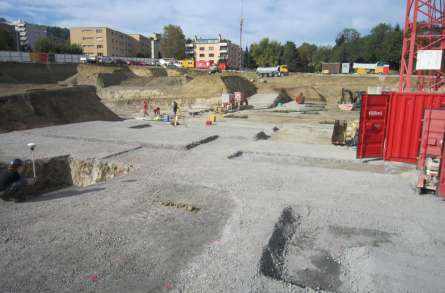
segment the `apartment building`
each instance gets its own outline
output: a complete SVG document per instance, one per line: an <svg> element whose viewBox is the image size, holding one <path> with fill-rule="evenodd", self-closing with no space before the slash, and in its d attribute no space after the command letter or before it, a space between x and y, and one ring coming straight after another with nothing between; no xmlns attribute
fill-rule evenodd
<svg viewBox="0 0 445 293"><path fill-rule="evenodd" d="M33 50L35 43L41 38L47 37L47 33L46 29L27 23L21 20L17 20L19 21L13 22L15 29L18 33L19 37L19 44L21 49L26 51L29 50Z"/></svg>
<svg viewBox="0 0 445 293"><path fill-rule="evenodd" d="M152 37L154 36L146 37L140 34L127 34L105 27L75 27L70 29L70 42L73 44L78 44L82 47L85 54L93 56L129 57L145 56L150 58L154 51L149 48L159 48L159 39Z"/></svg>
<svg viewBox="0 0 445 293"><path fill-rule="evenodd" d="M241 66L242 51L240 47L228 40L223 39L220 34L218 38L200 38L196 37L192 42L186 44L186 56L190 58L192 57L198 62L202 61L215 63L216 64L220 61L225 61L230 68L240 68Z"/></svg>
<svg viewBox="0 0 445 293"><path fill-rule="evenodd" d="M138 34L129 34L129 35L132 40L130 41L131 45L131 51L132 49L131 55L134 56L150 57L151 52L150 51L151 42L150 39L142 35Z"/></svg>

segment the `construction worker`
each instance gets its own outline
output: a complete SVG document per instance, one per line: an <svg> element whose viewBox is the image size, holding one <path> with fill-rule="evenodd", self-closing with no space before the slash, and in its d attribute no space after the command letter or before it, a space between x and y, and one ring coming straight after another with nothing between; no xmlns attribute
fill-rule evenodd
<svg viewBox="0 0 445 293"><path fill-rule="evenodd" d="M24 171L24 162L20 159L14 159L9 165L7 170L0 174L0 196L3 200L8 201L13 199L17 202L21 202L25 200L25 189L26 185L30 184L34 184L34 180L26 180L22 175Z"/></svg>
<svg viewBox="0 0 445 293"><path fill-rule="evenodd" d="M143 113L144 117L149 116L148 111L148 106L149 104L147 100L144 100L143 103Z"/></svg>
<svg viewBox="0 0 445 293"><path fill-rule="evenodd" d="M173 101L172 104L172 111L174 116L176 117L178 109L178 105L176 101Z"/></svg>

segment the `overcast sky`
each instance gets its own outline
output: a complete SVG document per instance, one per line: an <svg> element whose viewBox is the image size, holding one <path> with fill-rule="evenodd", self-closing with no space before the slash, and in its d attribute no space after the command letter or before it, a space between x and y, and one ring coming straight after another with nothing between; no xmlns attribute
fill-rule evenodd
<svg viewBox="0 0 445 293"><path fill-rule="evenodd" d="M164 25L169 24L180 25L188 37L198 36L215 36L219 33L237 43L239 42L239 21L241 13L241 0L109 0L103 1L81 0L0 0L0 16L12 20L22 19L34 23L68 27L75 26L108 26L123 32L147 34L154 32L161 32ZM404 4L399 0L244 0L245 34L244 38L249 44L265 37L284 42L290 40L300 44L305 41L320 44L328 44L333 42L337 33L346 27L352 27L366 34L372 27L381 22L403 24Z"/></svg>

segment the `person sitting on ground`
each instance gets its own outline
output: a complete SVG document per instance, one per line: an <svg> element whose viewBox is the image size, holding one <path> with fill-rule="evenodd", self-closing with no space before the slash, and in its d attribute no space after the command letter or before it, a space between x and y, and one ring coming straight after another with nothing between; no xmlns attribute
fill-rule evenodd
<svg viewBox="0 0 445 293"><path fill-rule="evenodd" d="M25 201L25 188L28 184L33 184L33 180L27 181L22 175L24 171L24 162L19 159L14 159L9 165L7 170L0 174L0 196L3 200L8 201L13 199L17 202Z"/></svg>

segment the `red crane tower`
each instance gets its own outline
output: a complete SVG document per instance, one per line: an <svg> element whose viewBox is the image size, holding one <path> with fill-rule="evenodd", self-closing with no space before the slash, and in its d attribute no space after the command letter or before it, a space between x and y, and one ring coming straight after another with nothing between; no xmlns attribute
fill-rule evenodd
<svg viewBox="0 0 445 293"><path fill-rule="evenodd" d="M414 90L427 92L436 91L445 83L445 73L441 66L432 70L423 68L416 70L415 66L419 51L428 50L437 50L441 51L445 50L445 0L407 0L406 19L403 31L403 44L400 73L400 92L409 92ZM417 83L413 82L416 78Z"/></svg>

